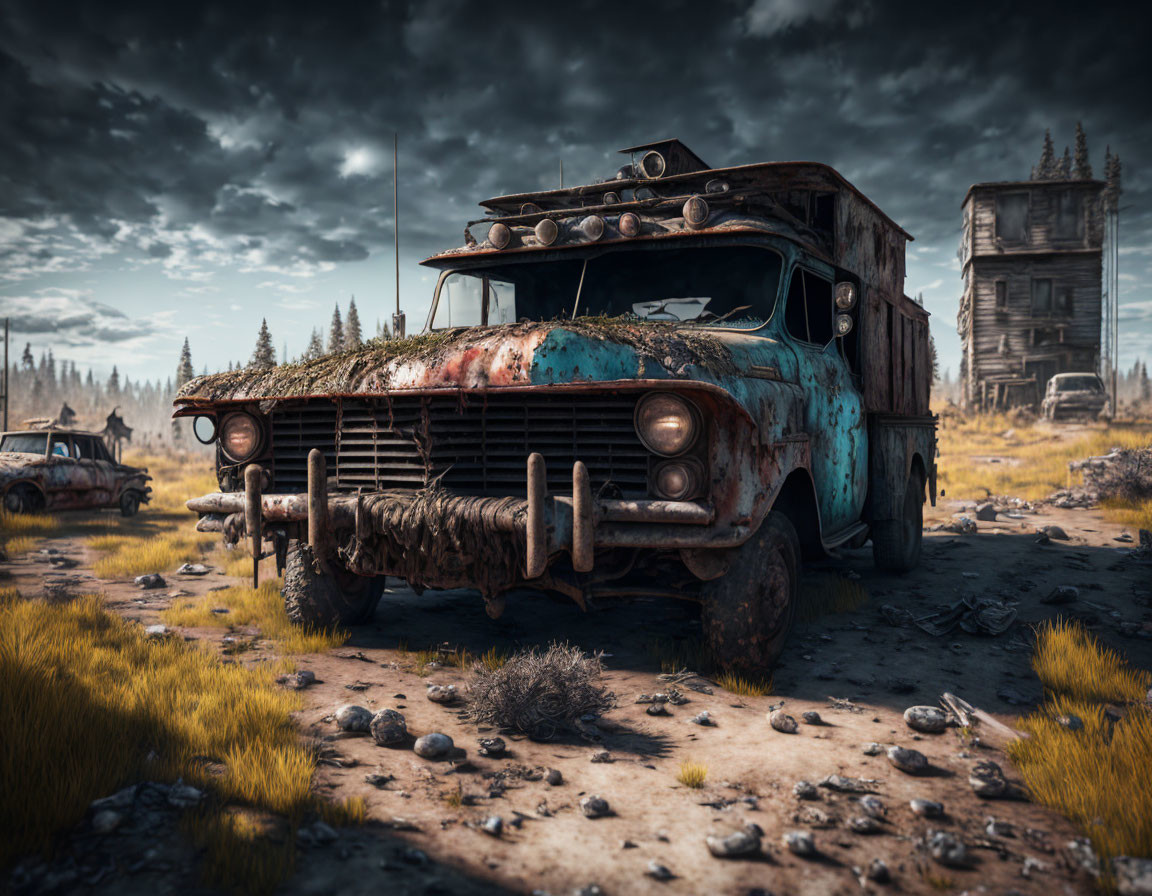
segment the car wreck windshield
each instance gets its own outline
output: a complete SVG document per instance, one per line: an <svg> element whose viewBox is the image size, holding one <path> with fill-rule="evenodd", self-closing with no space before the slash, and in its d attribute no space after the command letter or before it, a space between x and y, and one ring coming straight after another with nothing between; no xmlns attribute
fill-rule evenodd
<svg viewBox="0 0 1152 896"><path fill-rule="evenodd" d="M1057 391L1084 391L1103 392L1103 387L1098 377L1090 375L1083 376L1075 376L1064 378L1057 380Z"/></svg>
<svg viewBox="0 0 1152 896"><path fill-rule="evenodd" d="M607 252L592 257L545 261L510 262L495 266L450 273L441 283L431 329L572 318L576 316L623 316L646 320L747 329L761 327L773 314L782 267L782 256L774 250L751 246L634 249Z"/></svg>
<svg viewBox="0 0 1152 896"><path fill-rule="evenodd" d="M0 452L17 452L44 455L47 447L47 434L25 433L18 433L4 436L0 446Z"/></svg>

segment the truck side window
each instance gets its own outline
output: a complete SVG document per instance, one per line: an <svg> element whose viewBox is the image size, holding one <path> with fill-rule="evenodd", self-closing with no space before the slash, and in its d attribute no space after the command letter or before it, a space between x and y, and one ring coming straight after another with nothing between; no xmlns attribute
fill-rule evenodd
<svg viewBox="0 0 1152 896"><path fill-rule="evenodd" d="M785 325L791 335L798 340L824 346L833 339L833 287L831 282L808 271L798 269L793 272L786 304Z"/></svg>

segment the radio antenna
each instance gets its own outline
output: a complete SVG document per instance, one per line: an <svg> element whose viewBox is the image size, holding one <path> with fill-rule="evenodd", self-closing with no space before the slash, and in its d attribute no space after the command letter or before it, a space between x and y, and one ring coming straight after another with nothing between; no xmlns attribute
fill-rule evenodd
<svg viewBox="0 0 1152 896"><path fill-rule="evenodd" d="M400 305L400 276L399 243L398 192L398 131L394 135L394 241L395 263L395 304L396 309L393 315L393 337L398 338L405 338L405 318Z"/></svg>

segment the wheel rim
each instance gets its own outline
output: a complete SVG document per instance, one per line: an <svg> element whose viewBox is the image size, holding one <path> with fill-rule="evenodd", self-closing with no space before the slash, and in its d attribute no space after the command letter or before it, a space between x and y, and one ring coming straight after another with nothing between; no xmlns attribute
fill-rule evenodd
<svg viewBox="0 0 1152 896"><path fill-rule="evenodd" d="M789 611L792 601L791 572L788 562L779 549L773 551L771 560L766 570L762 590L761 610L763 614L763 630L769 639L775 637L786 625Z"/></svg>

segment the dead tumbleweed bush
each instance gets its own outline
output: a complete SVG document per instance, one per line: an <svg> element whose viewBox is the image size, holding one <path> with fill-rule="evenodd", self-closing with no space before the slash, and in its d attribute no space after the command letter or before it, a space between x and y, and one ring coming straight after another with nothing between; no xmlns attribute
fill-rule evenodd
<svg viewBox="0 0 1152 896"><path fill-rule="evenodd" d="M479 664L467 689L467 716L473 723L521 732L535 739L546 740L565 730L576 731L582 715L600 715L615 704L615 695L599 684L603 671L600 655L588 655L575 646L552 644L545 650L533 649L515 654L495 670Z"/></svg>

